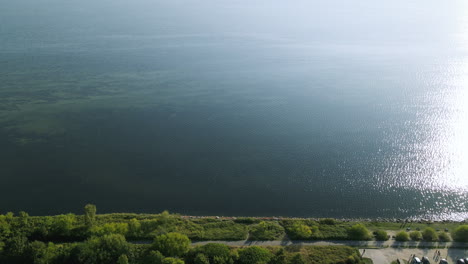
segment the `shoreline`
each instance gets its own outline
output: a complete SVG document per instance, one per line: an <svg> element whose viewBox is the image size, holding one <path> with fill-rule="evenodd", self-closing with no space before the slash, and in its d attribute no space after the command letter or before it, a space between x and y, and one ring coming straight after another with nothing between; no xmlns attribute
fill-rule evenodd
<svg viewBox="0 0 468 264"><path fill-rule="evenodd" d="M246 219L248 218L260 220L278 221L285 220L302 220L319 221L325 219L333 219L337 221L344 222L375 222L398 223L420 223L424 224L433 223L468 223L468 218L460 221L450 219L442 220L439 219L433 220L425 218L379 218L345 218L323 217L299 217L271 216L267 217L263 216L207 216L185 215L179 215L185 219L216 219L227 220Z"/></svg>

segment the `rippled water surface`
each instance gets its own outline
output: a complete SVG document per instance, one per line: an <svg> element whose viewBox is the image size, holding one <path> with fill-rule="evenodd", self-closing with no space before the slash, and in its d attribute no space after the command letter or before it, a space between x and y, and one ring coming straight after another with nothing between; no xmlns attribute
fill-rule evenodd
<svg viewBox="0 0 468 264"><path fill-rule="evenodd" d="M121 0L88 1L30 0L0 1L0 212L25 210L35 215L77 211L87 202L95 203L101 212L159 212L165 209L186 214L213 215L270 215L324 217L425 217L462 220L468 218L468 8L464 1L394 1L385 4L370 0L346 1L210 1L180 0L175 1Z"/></svg>

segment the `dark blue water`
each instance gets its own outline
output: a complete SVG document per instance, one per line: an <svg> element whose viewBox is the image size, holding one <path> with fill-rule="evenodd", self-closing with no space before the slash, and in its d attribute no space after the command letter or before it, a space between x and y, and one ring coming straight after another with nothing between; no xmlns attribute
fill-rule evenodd
<svg viewBox="0 0 468 264"><path fill-rule="evenodd" d="M80 210L88 201L97 204L100 212L159 212L165 209L185 214L212 215L268 215L330 217L421 217L463 219L468 217L468 168L466 164L468 141L468 37L468 22L463 1L440 4L435 1L398 1L386 4L363 0L351 3L336 0L323 3L316 1L279 2L265 1L120 1L0 1L0 212L25 210L33 214L49 214Z"/></svg>

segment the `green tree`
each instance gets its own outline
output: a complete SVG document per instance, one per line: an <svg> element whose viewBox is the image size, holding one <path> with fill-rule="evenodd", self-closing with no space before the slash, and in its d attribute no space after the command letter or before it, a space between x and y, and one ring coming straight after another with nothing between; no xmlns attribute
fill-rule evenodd
<svg viewBox="0 0 468 264"><path fill-rule="evenodd" d="M267 249L256 246L249 246L251 247L244 248L239 250L239 258L238 262L241 264L252 264L267 263L272 258L272 254Z"/></svg>
<svg viewBox="0 0 468 264"><path fill-rule="evenodd" d="M35 241L30 244L30 248L32 257L35 264L48 264L53 263L56 257L57 257L58 251L57 247L51 242L50 241L47 245L43 242L37 241Z"/></svg>
<svg viewBox="0 0 468 264"><path fill-rule="evenodd" d="M67 236L69 235L76 221L76 218L74 214L69 214L65 215L60 215L53 218L51 226L52 230L53 235Z"/></svg>
<svg viewBox="0 0 468 264"><path fill-rule="evenodd" d="M285 248L280 248L271 259L269 263L270 264L286 264L286 255L284 249Z"/></svg>
<svg viewBox="0 0 468 264"><path fill-rule="evenodd" d="M131 237L138 237L141 233L141 223L135 218L134 218L130 220L128 224L128 235Z"/></svg>
<svg viewBox="0 0 468 264"><path fill-rule="evenodd" d="M101 237L95 237L88 239L85 243L80 246L79 250L78 261L81 263L95 263L106 264L115 263L121 255L127 255L129 252L129 246L125 239L125 237L119 234L112 234L108 235L105 235Z"/></svg>
<svg viewBox="0 0 468 264"><path fill-rule="evenodd" d="M296 253L292 258L290 263L293 264L304 264L306 263L303 257L300 253Z"/></svg>
<svg viewBox="0 0 468 264"><path fill-rule="evenodd" d="M15 226L16 230L23 233L23 234L28 235L32 232L32 225L30 221L30 217L29 214L23 211L20 211L18 217L18 222L19 226Z"/></svg>
<svg viewBox="0 0 468 264"><path fill-rule="evenodd" d="M398 241L402 242L409 241L410 238L407 232L403 231L401 231L397 233L395 237L395 240Z"/></svg>
<svg viewBox="0 0 468 264"><path fill-rule="evenodd" d="M162 264L184 264L184 261L178 258L168 257L163 259Z"/></svg>
<svg viewBox="0 0 468 264"><path fill-rule="evenodd" d="M419 241L422 240L423 236L422 236L421 232L417 231L413 231L409 233L409 235L411 239L411 240L415 241Z"/></svg>
<svg viewBox="0 0 468 264"><path fill-rule="evenodd" d="M198 253L195 257L194 260L194 264L210 264L208 257L202 253Z"/></svg>
<svg viewBox="0 0 468 264"><path fill-rule="evenodd" d="M179 233L167 233L169 234L158 235L155 239L153 245L155 249L160 251L164 256L169 256L174 257L181 256L188 252L191 242L187 236Z"/></svg>
<svg viewBox="0 0 468 264"><path fill-rule="evenodd" d="M164 258L164 256L158 251L151 250L145 257L144 260L144 264L162 264L162 262Z"/></svg>
<svg viewBox="0 0 468 264"><path fill-rule="evenodd" d="M29 247L29 243L27 237L20 235L16 235L18 236L9 237L11 238L7 239L5 245L5 249L4 249L9 256L17 257L19 256L20 257L26 255L26 252Z"/></svg>
<svg viewBox="0 0 468 264"><path fill-rule="evenodd" d="M468 225L462 225L455 229L453 236L454 240L458 241L459 242L468 242Z"/></svg>
<svg viewBox="0 0 468 264"><path fill-rule="evenodd" d="M366 227L364 225L360 224L357 224L348 229L348 238L354 240L369 240L371 237L370 233Z"/></svg>
<svg viewBox="0 0 468 264"><path fill-rule="evenodd" d="M127 264L129 263L127 255L124 254L120 256L117 261L117 264Z"/></svg>
<svg viewBox="0 0 468 264"><path fill-rule="evenodd" d="M198 247L193 250L195 255L200 254L200 253L207 257L209 262L213 264L227 264L234 261L232 259L231 253L228 246L223 244L215 243L210 243L205 245Z"/></svg>
<svg viewBox="0 0 468 264"><path fill-rule="evenodd" d="M0 215L0 241L5 239L10 236L11 232L11 228L9 223L7 220L6 216Z"/></svg>
<svg viewBox="0 0 468 264"><path fill-rule="evenodd" d="M428 227L422 232L422 236L425 241L437 241L438 237L438 236L436 232L433 228Z"/></svg>
<svg viewBox="0 0 468 264"><path fill-rule="evenodd" d="M87 204L84 208L84 215L85 225L89 228L90 228L94 225L95 221L96 213L97 210L95 205L91 204Z"/></svg>
<svg viewBox="0 0 468 264"><path fill-rule="evenodd" d="M377 230L375 233L376 240L379 241L384 241L388 240L388 235L386 231L382 230Z"/></svg>

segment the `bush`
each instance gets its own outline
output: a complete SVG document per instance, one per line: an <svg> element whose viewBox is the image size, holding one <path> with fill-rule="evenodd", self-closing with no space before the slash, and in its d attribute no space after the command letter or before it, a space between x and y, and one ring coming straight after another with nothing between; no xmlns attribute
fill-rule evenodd
<svg viewBox="0 0 468 264"><path fill-rule="evenodd" d="M154 241L153 246L156 250L160 251L164 256L168 256L172 257L181 256L188 252L191 242L187 236L179 233L170 233L157 236Z"/></svg>
<svg viewBox="0 0 468 264"><path fill-rule="evenodd" d="M438 237L439 241L446 242L450 242L451 240L450 236L446 233L444 232L442 232L438 234Z"/></svg>
<svg viewBox="0 0 468 264"><path fill-rule="evenodd" d="M422 240L423 237L422 236L421 232L417 231L412 231L412 233L411 231L409 235L411 239L411 240L415 241L419 241Z"/></svg>
<svg viewBox="0 0 468 264"><path fill-rule="evenodd" d="M122 255L118 258L117 263L118 264L126 264L130 263L128 261L128 257L126 255Z"/></svg>
<svg viewBox="0 0 468 264"><path fill-rule="evenodd" d="M370 233L366 227L364 225L360 224L357 224L348 229L348 238L352 240L368 240L371 238Z"/></svg>
<svg viewBox="0 0 468 264"><path fill-rule="evenodd" d="M296 253L292 258L290 262L290 264L306 264L306 263L303 256L299 253Z"/></svg>
<svg viewBox="0 0 468 264"><path fill-rule="evenodd" d="M290 235L292 239L308 239L311 237L312 233L312 231L310 227L306 225L299 223L294 223L292 227L290 229Z"/></svg>
<svg viewBox="0 0 468 264"><path fill-rule="evenodd" d="M410 239L410 238L407 232L403 231L401 231L396 234L395 239L397 241L403 242L411 240Z"/></svg>
<svg viewBox="0 0 468 264"><path fill-rule="evenodd" d="M422 232L422 236L425 241L437 241L438 237L438 236L436 232L433 228L427 228Z"/></svg>
<svg viewBox="0 0 468 264"><path fill-rule="evenodd" d="M251 247L240 249L239 252L239 260L238 260L240 264L251 264L266 263L272 258L272 254L266 249L261 247L255 246L249 246Z"/></svg>
<svg viewBox="0 0 468 264"><path fill-rule="evenodd" d="M336 224L336 220L331 218L326 218L324 219L320 219L319 222L320 224L325 225L334 225Z"/></svg>
<svg viewBox="0 0 468 264"><path fill-rule="evenodd" d="M209 263L226 264L232 262L231 253L229 247L223 244L214 243L210 243L208 244L194 248L191 252L189 257L194 259L194 263L195 262L198 256L202 255L207 258L207 259ZM200 256L198 261L202 261L201 256Z"/></svg>
<svg viewBox="0 0 468 264"><path fill-rule="evenodd" d="M184 261L178 258L168 257L163 259L162 264L184 264Z"/></svg>
<svg viewBox="0 0 468 264"><path fill-rule="evenodd" d="M282 236L284 235L284 228L277 224L278 223L270 222L265 222L263 221L258 224L253 226L251 229L249 240L274 240L278 239Z"/></svg>
<svg viewBox="0 0 468 264"><path fill-rule="evenodd" d="M234 221L221 221L218 220L200 225L202 229L199 235L196 239L203 240L243 240L247 239L248 235L248 227L245 225L233 222Z"/></svg>
<svg viewBox="0 0 468 264"><path fill-rule="evenodd" d="M108 234L119 234L123 235L127 234L128 230L128 224L126 223L106 223L106 224L98 226L96 225L92 226L89 230L92 235L100 236Z"/></svg>
<svg viewBox="0 0 468 264"><path fill-rule="evenodd" d="M210 264L209 260L204 254L200 253L196 255L194 260L194 264Z"/></svg>
<svg viewBox="0 0 468 264"><path fill-rule="evenodd" d="M149 264L162 264L164 257L159 251L156 251L152 250L144 256L144 262L142 263Z"/></svg>
<svg viewBox="0 0 468 264"><path fill-rule="evenodd" d="M453 236L454 240L458 241L459 242L468 242L468 225L462 225L455 229Z"/></svg>
<svg viewBox="0 0 468 264"><path fill-rule="evenodd" d="M121 255L128 254L129 250L129 246L126 241L124 236L117 234L113 234L109 235L105 235L102 237L95 237L88 240L83 244L78 247L78 259L79 263L98 263L102 264L111 263L115 263Z"/></svg>
<svg viewBox="0 0 468 264"><path fill-rule="evenodd" d="M375 233L375 237L377 241L384 241L388 240L388 235L386 231L382 230L377 230Z"/></svg>
<svg viewBox="0 0 468 264"><path fill-rule="evenodd" d="M280 248L275 254L275 256L270 260L269 264L286 264L286 256L284 248Z"/></svg>

